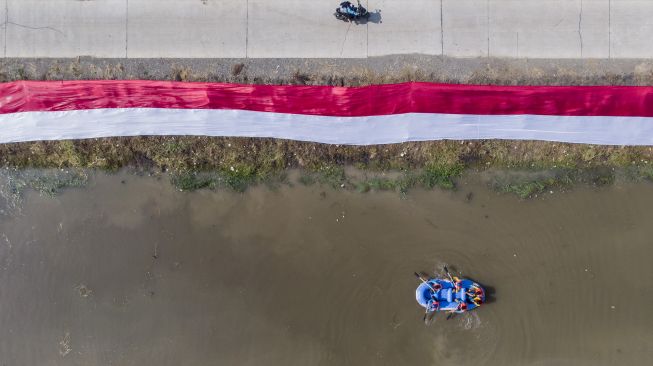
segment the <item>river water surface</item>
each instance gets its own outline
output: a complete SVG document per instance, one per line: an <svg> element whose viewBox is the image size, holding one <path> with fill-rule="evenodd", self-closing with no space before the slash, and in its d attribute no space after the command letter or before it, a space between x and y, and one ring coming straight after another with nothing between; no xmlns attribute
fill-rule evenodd
<svg viewBox="0 0 653 366"><path fill-rule="evenodd" d="M584 187L528 201L492 192L472 179L455 192L414 190L406 198L394 193L359 193L318 187L253 188L242 194L220 191L177 192L164 178L96 174L87 188L68 190L53 199L29 192L19 213L0 218L0 365L549 365L610 365L647 364L653 356L653 318L649 309L653 299L653 184L620 185L598 189ZM423 313L414 300L415 271L439 272L443 265L494 289L494 300L474 312L448 320L439 315L428 328L422 321Z"/></svg>

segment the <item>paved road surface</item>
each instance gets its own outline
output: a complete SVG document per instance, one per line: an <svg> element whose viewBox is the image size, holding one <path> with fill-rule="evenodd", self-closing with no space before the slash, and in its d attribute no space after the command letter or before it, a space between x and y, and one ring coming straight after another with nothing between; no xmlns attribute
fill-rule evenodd
<svg viewBox="0 0 653 366"><path fill-rule="evenodd" d="M240 58L244 57L259 58L356 58L382 55L415 53L461 57L578 58L647 58L653 56L653 43L649 40L653 31L653 0L367 0L363 2L373 14L370 23L356 25L337 21L332 14L340 0L14 0L0 0L0 19L5 19L0 36L4 57L67 57L86 56L120 58Z"/></svg>

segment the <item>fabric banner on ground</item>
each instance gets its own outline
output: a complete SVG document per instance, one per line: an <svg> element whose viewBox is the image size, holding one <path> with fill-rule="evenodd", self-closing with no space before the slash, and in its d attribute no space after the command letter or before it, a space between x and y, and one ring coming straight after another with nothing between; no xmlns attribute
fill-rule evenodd
<svg viewBox="0 0 653 366"><path fill-rule="evenodd" d="M280 138L323 143L365 145L448 139L495 139L540 140L580 143L622 145L653 145L653 87L623 87L611 86L585 87L489 86L410 83L357 87L241 85L236 84L147 81L21 81L0 84L0 143L30 141L148 135L194 135Z"/></svg>

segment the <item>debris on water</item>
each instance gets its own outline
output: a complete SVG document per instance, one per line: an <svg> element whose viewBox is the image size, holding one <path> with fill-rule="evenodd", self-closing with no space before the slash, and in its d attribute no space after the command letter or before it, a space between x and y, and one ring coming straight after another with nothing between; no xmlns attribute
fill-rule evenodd
<svg viewBox="0 0 653 366"><path fill-rule="evenodd" d="M85 284L79 284L79 285L75 287L80 297L85 298L87 298L91 296L93 292L92 290L88 288Z"/></svg>
<svg viewBox="0 0 653 366"><path fill-rule="evenodd" d="M390 323L391 327L392 325L393 330L397 329L402 324L398 319L396 312L393 316L392 320Z"/></svg>
<svg viewBox="0 0 653 366"><path fill-rule="evenodd" d="M613 305L612 304L610 308L614 310L616 307Z"/></svg>
<svg viewBox="0 0 653 366"><path fill-rule="evenodd" d="M59 342L59 352L62 357L64 357L71 352L72 349L70 345L70 334L69 332L65 332L64 336L62 338Z"/></svg>
<svg viewBox="0 0 653 366"><path fill-rule="evenodd" d="M2 236L7 246L10 250L12 249L12 245L9 239L6 234L3 233Z"/></svg>

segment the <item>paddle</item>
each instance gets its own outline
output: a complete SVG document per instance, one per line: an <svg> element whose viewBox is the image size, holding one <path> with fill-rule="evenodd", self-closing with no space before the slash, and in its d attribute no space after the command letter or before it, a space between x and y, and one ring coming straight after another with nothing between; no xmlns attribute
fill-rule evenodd
<svg viewBox="0 0 653 366"><path fill-rule="evenodd" d="M419 280L428 285L427 281L422 278L421 275L416 272L414 272L414 274Z"/></svg>
<svg viewBox="0 0 653 366"><path fill-rule="evenodd" d="M428 319L426 318L430 315L428 314L432 314L436 313L433 311L429 311L427 306L425 313L423 317L423 322L427 325L431 324L430 323L430 319ZM434 290L431 284L430 284L425 280L423 279L421 275L416 272L414 272L415 276L421 281L428 286L433 290Z"/></svg>
<svg viewBox="0 0 653 366"><path fill-rule="evenodd" d="M445 264L444 269L444 270L446 274L449 278L452 283L454 283L455 282L453 278L449 272L447 267Z"/></svg>
<svg viewBox="0 0 653 366"><path fill-rule="evenodd" d="M416 272L414 272L415 276L421 281L434 291L436 291L434 287L434 285L430 284L428 281L423 279L421 275Z"/></svg>
<svg viewBox="0 0 653 366"><path fill-rule="evenodd" d="M427 317L429 313L428 308L425 312L425 313L423 317L423 322L427 325L428 325L427 318Z"/></svg>
<svg viewBox="0 0 653 366"><path fill-rule="evenodd" d="M427 310L424 316L423 320L426 326L430 325L432 320L434 319L433 314L435 314L435 311L432 311L430 312ZM428 316L431 315L430 317Z"/></svg>

